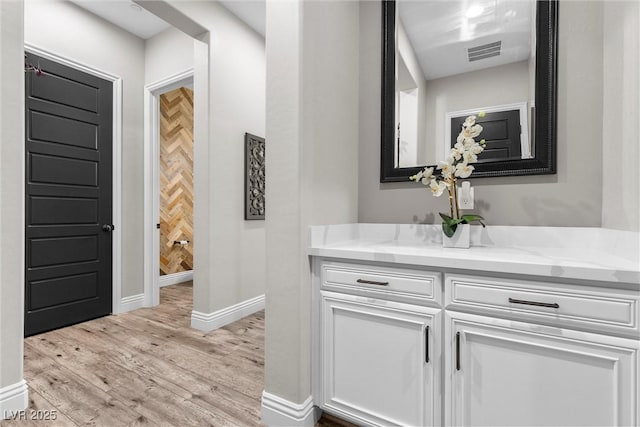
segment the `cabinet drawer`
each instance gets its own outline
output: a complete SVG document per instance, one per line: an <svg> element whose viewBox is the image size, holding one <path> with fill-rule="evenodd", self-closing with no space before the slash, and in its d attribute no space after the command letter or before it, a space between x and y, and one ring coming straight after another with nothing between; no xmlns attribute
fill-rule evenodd
<svg viewBox="0 0 640 427"><path fill-rule="evenodd" d="M441 277L440 273L419 270L391 267L386 267L371 265L344 263L326 262L322 266L322 288L328 290L366 295L378 298L393 298L424 302L431 302L439 306L442 300Z"/></svg>
<svg viewBox="0 0 640 427"><path fill-rule="evenodd" d="M446 308L465 309L476 312L486 312L490 314L501 314L523 318L527 317L559 324L575 326L579 325L587 328L602 331L615 331L634 335L638 333L639 293L631 291L597 288L585 286L526 281L447 275L445 283L447 291Z"/></svg>

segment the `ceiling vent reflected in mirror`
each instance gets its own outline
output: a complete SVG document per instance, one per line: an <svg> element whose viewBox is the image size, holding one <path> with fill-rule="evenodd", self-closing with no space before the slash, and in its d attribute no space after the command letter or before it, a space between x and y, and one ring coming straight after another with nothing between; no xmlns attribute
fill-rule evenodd
<svg viewBox="0 0 640 427"><path fill-rule="evenodd" d="M469 62L479 61L480 60L498 56L501 54L502 41L498 41L496 42L490 43L470 48L467 49L468 59Z"/></svg>
<svg viewBox="0 0 640 427"><path fill-rule="evenodd" d="M531 60L531 49L535 44L535 2L522 0L397 0L397 27L402 27L418 60L427 81L473 72L488 68ZM500 41L499 49L487 51L485 56L479 55L484 46L493 44Z"/></svg>

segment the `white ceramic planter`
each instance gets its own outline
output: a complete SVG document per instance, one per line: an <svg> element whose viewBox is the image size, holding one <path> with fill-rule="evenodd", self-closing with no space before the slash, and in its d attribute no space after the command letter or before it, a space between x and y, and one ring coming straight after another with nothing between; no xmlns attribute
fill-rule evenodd
<svg viewBox="0 0 640 427"><path fill-rule="evenodd" d="M442 230L443 248L470 248L470 224L458 224L458 225L454 234L452 237L447 237L444 233Z"/></svg>

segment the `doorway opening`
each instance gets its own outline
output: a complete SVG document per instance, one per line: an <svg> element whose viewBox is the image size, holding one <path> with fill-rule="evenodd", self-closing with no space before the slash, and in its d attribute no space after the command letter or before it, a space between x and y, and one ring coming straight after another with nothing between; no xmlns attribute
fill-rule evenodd
<svg viewBox="0 0 640 427"><path fill-rule="evenodd" d="M160 123L159 178L160 236L159 260L160 287L193 280L193 207L194 203L193 180L193 89L185 86L160 94Z"/></svg>
<svg viewBox="0 0 640 427"><path fill-rule="evenodd" d="M171 77L153 85L150 90L152 115L155 117L151 126L153 153L153 199L157 204L154 209L158 234L152 239L158 267L152 281L154 300L151 305L160 304L160 287L181 284L186 288L193 279L194 231L193 222L194 192L193 158L194 148L194 113L193 70L188 70L178 75Z"/></svg>
<svg viewBox="0 0 640 427"><path fill-rule="evenodd" d="M193 69L189 70L167 78L146 87L148 119L146 125L146 132L149 142L148 158L151 160L147 178L153 183L147 189L150 194L151 205L147 217L147 228L151 227L155 230L148 242L150 246L149 285L145 291L148 307L160 304L160 287L193 281L194 235L193 217L194 207L194 108Z"/></svg>

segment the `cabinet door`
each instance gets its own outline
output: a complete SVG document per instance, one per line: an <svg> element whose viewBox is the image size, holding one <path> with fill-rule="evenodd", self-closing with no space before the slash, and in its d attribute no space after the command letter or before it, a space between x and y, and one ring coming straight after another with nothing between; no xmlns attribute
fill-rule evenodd
<svg viewBox="0 0 640 427"><path fill-rule="evenodd" d="M322 400L324 409L352 420L360 424L417 426L440 425L440 420L440 350L439 315L442 310L323 291L321 295L322 305Z"/></svg>
<svg viewBox="0 0 640 427"><path fill-rule="evenodd" d="M464 426L586 426L637 425L638 379L638 341L570 330L458 313L452 314L446 313L445 367L446 377L445 420L447 425Z"/></svg>

